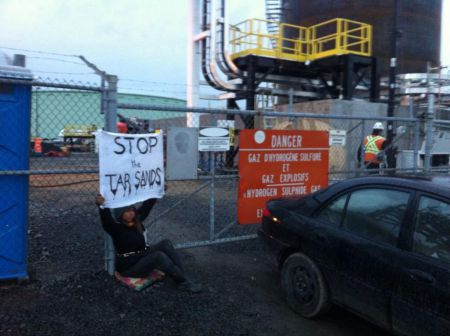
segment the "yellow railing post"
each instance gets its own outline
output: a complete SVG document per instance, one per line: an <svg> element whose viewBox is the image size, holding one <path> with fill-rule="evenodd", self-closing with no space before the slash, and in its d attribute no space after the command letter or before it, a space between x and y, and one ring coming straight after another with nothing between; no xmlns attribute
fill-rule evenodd
<svg viewBox="0 0 450 336"><path fill-rule="evenodd" d="M310 46L309 31L308 29L304 29L303 32L303 42L302 46L303 56L305 60L309 57L310 51Z"/></svg>
<svg viewBox="0 0 450 336"><path fill-rule="evenodd" d="M294 44L294 59L298 61L301 61L300 56L300 47L301 37L300 28L297 28L296 36Z"/></svg>
<svg viewBox="0 0 450 336"><path fill-rule="evenodd" d="M369 27L365 26L363 28L363 52L366 53L367 53L369 45L368 44L369 41L367 37L368 37L368 28Z"/></svg>
<svg viewBox="0 0 450 336"><path fill-rule="evenodd" d="M256 32L257 40L257 49L262 49L262 37L259 27L260 29L259 23L258 21L258 31Z"/></svg>
<svg viewBox="0 0 450 336"><path fill-rule="evenodd" d="M285 24L281 24L280 26L279 35L279 40L277 44L278 46L278 50L277 50L279 59L280 57L281 59L284 52L284 47L285 29Z"/></svg>
<svg viewBox="0 0 450 336"><path fill-rule="evenodd" d="M282 40L284 32L283 33L284 28L284 24L280 24L279 27L277 37L277 41L276 45L275 54L277 58L281 58L282 48Z"/></svg>
<svg viewBox="0 0 450 336"><path fill-rule="evenodd" d="M336 35L335 46L336 54L340 54L341 52L341 19L336 19Z"/></svg>
<svg viewBox="0 0 450 336"><path fill-rule="evenodd" d="M349 22L346 20L341 20L341 25L342 23L344 27L343 28L342 35L343 45L341 49L347 53L348 51L348 33L349 29L348 26Z"/></svg>
<svg viewBox="0 0 450 336"><path fill-rule="evenodd" d="M316 57L317 50L316 49L316 38L315 29L313 26L312 28L308 28L309 41L310 47L310 51L309 55L308 60L314 60Z"/></svg>
<svg viewBox="0 0 450 336"><path fill-rule="evenodd" d="M360 43L361 47L360 49L361 53L366 53L367 43L367 27L361 25L360 30Z"/></svg>

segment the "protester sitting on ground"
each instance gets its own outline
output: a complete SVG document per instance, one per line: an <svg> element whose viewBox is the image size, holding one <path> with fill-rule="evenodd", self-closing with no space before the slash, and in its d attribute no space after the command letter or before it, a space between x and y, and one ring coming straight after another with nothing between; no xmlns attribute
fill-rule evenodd
<svg viewBox="0 0 450 336"><path fill-rule="evenodd" d="M149 214L157 199L154 198L146 200L139 208L133 205L119 208L111 209L102 207L105 201L103 196L98 194L96 198L96 202L99 207L101 222L104 229L112 238L115 249L117 253L116 258L116 269L119 274L125 277L132 277L141 278L149 276L155 269L159 270L170 276L177 284L179 289L193 292L197 292L201 291L201 285L193 282L186 277L182 263L170 240L163 240L156 244L146 246L145 229L143 222Z"/></svg>

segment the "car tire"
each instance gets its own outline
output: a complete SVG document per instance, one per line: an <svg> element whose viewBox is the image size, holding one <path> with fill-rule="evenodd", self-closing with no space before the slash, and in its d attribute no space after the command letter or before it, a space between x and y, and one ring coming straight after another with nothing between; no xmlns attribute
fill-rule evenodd
<svg viewBox="0 0 450 336"><path fill-rule="evenodd" d="M315 263L308 257L301 253L294 253L287 258L283 265L281 279L282 287L286 296L287 302L292 310L306 318L313 318L326 312L330 307L328 291L325 280L322 273Z"/></svg>

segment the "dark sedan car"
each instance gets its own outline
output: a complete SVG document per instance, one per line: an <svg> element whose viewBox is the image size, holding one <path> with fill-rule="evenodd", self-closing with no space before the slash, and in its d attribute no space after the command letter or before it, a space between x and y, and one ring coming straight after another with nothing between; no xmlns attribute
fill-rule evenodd
<svg viewBox="0 0 450 336"><path fill-rule="evenodd" d="M392 332L403 335L450 335L450 181L449 177L417 178L384 177L380 176L349 179L302 198L272 200L267 203L259 236L276 250L281 270L281 281L288 303L293 310L308 318L314 317L326 311L331 304L342 306Z"/></svg>

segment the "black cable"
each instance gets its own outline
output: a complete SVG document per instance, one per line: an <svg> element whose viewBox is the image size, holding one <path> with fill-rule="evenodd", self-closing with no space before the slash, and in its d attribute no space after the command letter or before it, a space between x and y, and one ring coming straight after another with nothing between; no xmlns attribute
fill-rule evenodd
<svg viewBox="0 0 450 336"><path fill-rule="evenodd" d="M43 51L26 49L9 47L5 46L0 46L1 49L4 49L18 51L22 51L40 54L53 55L57 56L72 57L78 57L77 55L67 54L53 52L49 52Z"/></svg>

